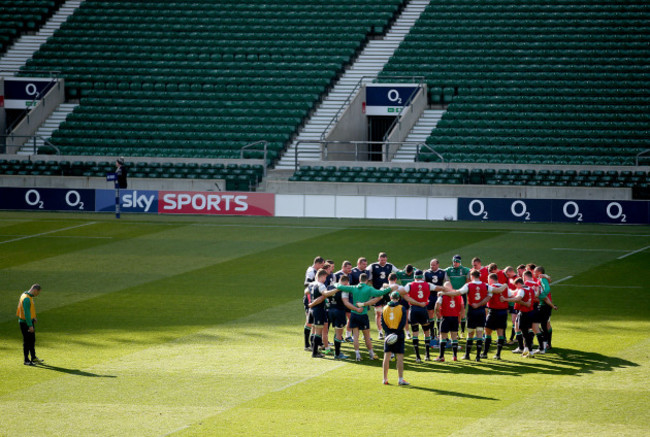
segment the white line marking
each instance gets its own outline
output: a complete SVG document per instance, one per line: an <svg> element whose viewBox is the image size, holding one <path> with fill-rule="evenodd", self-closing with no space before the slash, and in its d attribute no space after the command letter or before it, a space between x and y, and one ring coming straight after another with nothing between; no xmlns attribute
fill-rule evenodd
<svg viewBox="0 0 650 437"><path fill-rule="evenodd" d="M642 248L628 253L618 257L617 259L623 259L629 256L646 250L650 248L650 246L647 246Z"/></svg>
<svg viewBox="0 0 650 437"><path fill-rule="evenodd" d="M639 289L644 287L638 286L624 286L602 285L595 285L573 284L562 284L561 286L569 287L590 288L601 288L622 289Z"/></svg>
<svg viewBox="0 0 650 437"><path fill-rule="evenodd" d="M96 236L73 236L75 235L65 236L50 235L48 236L42 236L45 238L70 238L91 239L114 239L114 237ZM29 235L14 234L12 235L1 235L0 233L0 238L7 237L32 237Z"/></svg>
<svg viewBox="0 0 650 437"><path fill-rule="evenodd" d="M37 234L25 236L18 238L13 239L0 242L0 244L4 244L12 242L24 240L26 239L38 237L54 233L78 228L94 224L97 222L90 222L83 224L69 227Z"/></svg>
<svg viewBox="0 0 650 437"><path fill-rule="evenodd" d="M629 250L627 249L608 249L602 248L604 249L592 248L552 248L552 250L573 251L593 251L614 252L626 252Z"/></svg>
<svg viewBox="0 0 650 437"><path fill-rule="evenodd" d="M557 281L554 281L551 285L553 286L558 284L559 283L569 279L573 278L573 276L568 276L566 277L565 277Z"/></svg>

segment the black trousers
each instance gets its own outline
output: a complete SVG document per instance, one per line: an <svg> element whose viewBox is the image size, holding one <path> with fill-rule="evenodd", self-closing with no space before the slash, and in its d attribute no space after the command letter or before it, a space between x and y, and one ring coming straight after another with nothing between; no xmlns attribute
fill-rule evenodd
<svg viewBox="0 0 650 437"><path fill-rule="evenodd" d="M23 339L23 346L24 360L27 361L29 360L29 355L31 352L31 357L32 359L36 358L35 347L35 332L28 332L28 327L27 323L21 322L19 323Z"/></svg>

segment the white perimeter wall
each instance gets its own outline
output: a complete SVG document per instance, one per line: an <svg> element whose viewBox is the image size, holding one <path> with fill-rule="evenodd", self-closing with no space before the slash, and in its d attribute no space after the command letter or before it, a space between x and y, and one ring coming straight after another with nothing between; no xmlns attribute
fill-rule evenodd
<svg viewBox="0 0 650 437"><path fill-rule="evenodd" d="M275 215L281 217L305 217L399 219L430 220L457 220L457 198L411 197L383 196L312 195L306 194L276 194Z"/></svg>

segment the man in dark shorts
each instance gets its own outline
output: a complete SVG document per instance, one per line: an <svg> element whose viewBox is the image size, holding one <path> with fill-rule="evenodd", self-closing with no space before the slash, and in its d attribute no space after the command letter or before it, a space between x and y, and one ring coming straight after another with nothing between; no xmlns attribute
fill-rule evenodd
<svg viewBox="0 0 650 437"><path fill-rule="evenodd" d="M378 256L378 261L368 266L368 276L371 281L373 287L378 290L382 288L388 281L388 277L390 273L397 272L398 269L390 263L387 262L387 253L381 252ZM379 332L379 340L384 338L381 325L381 316L384 304L388 303L388 298L385 297L374 304L376 325Z"/></svg>
<svg viewBox="0 0 650 437"><path fill-rule="evenodd" d="M334 343L335 345L335 359L343 360L349 357L341 352L341 344L344 342L343 337L343 330L347 324L346 313L347 308L342 298L342 293L339 292L329 297L329 307L328 314L329 326L334 327L335 333ZM349 278L344 274L338 278L337 283L344 285L349 285Z"/></svg>
<svg viewBox="0 0 650 437"><path fill-rule="evenodd" d="M306 351L312 351L312 342L313 338L312 333L312 327L311 312L309 308L310 299L309 284L315 281L317 271L322 268L325 260L322 257L318 256L314 259L312 266L308 267L305 274L303 302L305 312L304 339Z"/></svg>
<svg viewBox="0 0 650 437"><path fill-rule="evenodd" d="M464 305L460 295L454 296L445 295L440 291L436 302L435 311L442 319L440 326L440 355L433 361L441 362L445 362L444 353L448 341L449 333L451 333L451 337L453 356L453 360L457 362L458 340L459 316L462 314ZM443 285L450 291L452 290L450 281Z"/></svg>
<svg viewBox="0 0 650 437"><path fill-rule="evenodd" d="M424 272L424 280L436 287L442 287L445 282L450 281L446 271L447 270L439 269L439 260L434 258L430 262L430 268ZM434 309L437 298L437 293L431 293L429 302L427 307L429 318L429 323L431 327L432 347L439 347L438 330L439 322L435 315Z"/></svg>
<svg viewBox="0 0 650 437"><path fill-rule="evenodd" d="M395 354L396 358L396 365L398 373L398 385L410 385L403 377L404 366L403 363L404 357L405 339L404 328L406 324L406 312L404 306L400 304L401 296L398 291L392 291L390 294L391 301L384 307L382 314L382 327L387 337L391 334L397 335L397 341L391 345L384 343L383 372L383 385L389 385L388 376L391 354Z"/></svg>
<svg viewBox="0 0 650 437"><path fill-rule="evenodd" d="M322 358L325 356L319 351L319 347L323 345L322 334L323 336L323 326L327 323L328 317L327 306L328 304L327 299L340 291L335 288L327 291L327 287L323 284L328 274L327 270L321 269L317 272L315 281L309 284L308 288L310 292L310 301L309 306L312 317L314 337L312 343L312 358Z"/></svg>

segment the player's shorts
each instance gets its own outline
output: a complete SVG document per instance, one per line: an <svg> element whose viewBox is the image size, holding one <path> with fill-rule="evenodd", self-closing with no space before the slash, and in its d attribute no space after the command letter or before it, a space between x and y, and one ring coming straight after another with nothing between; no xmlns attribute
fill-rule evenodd
<svg viewBox="0 0 650 437"><path fill-rule="evenodd" d="M405 340L402 332L402 336L401 337L398 333L398 339L394 344L390 345L388 345L384 340L384 352L387 353L404 354L405 348Z"/></svg>
<svg viewBox="0 0 650 437"><path fill-rule="evenodd" d="M308 295L304 295L303 300L303 304L306 312L309 311L309 300L307 296Z"/></svg>
<svg viewBox="0 0 650 437"><path fill-rule="evenodd" d="M524 333L527 333L532 327L533 321L533 317L532 311L530 312L524 312L520 311L518 317L518 322L519 330Z"/></svg>
<svg viewBox="0 0 650 437"><path fill-rule="evenodd" d="M412 306L409 317L409 325L419 325L424 326L428 325L428 312L425 308L417 306Z"/></svg>
<svg viewBox="0 0 650 437"><path fill-rule="evenodd" d="M311 325L313 325L314 321L313 316L311 309L307 308L305 310L306 317L307 315L307 320L306 324Z"/></svg>
<svg viewBox="0 0 650 437"><path fill-rule="evenodd" d="M468 329L473 330L477 328L481 328L481 329L485 326L486 322L486 316L485 307L475 308L469 307L467 315L467 325Z"/></svg>
<svg viewBox="0 0 650 437"><path fill-rule="evenodd" d="M515 309L514 305L515 304L511 302L509 303L508 312L511 314L518 314L518 310Z"/></svg>
<svg viewBox="0 0 650 437"><path fill-rule="evenodd" d="M467 299L467 294L462 294L461 296L462 298L464 307L467 308L467 303L468 297Z"/></svg>
<svg viewBox="0 0 650 437"><path fill-rule="evenodd" d="M452 317L443 317L442 320L440 327L440 333L458 332L459 324L458 316L454 316Z"/></svg>
<svg viewBox="0 0 650 437"><path fill-rule="evenodd" d="M437 295L434 297L430 297L429 301L426 307L427 310L432 311L435 309L436 299L437 301Z"/></svg>
<svg viewBox="0 0 650 437"><path fill-rule="evenodd" d="M538 310L536 305L534 305L532 311L528 312L530 313L529 316L532 324L533 323L539 323L537 322L538 318Z"/></svg>
<svg viewBox="0 0 650 437"><path fill-rule="evenodd" d="M328 317L327 312L324 307L318 306L311 309L311 313L313 317L313 325L316 326L323 326L328 321Z"/></svg>
<svg viewBox="0 0 650 437"><path fill-rule="evenodd" d="M349 324L350 329L358 328L360 330L366 330L370 327L368 315L364 314L360 315L352 312L350 318L350 326Z"/></svg>
<svg viewBox="0 0 650 437"><path fill-rule="evenodd" d="M331 307L329 310L329 324L335 328L344 328L347 322L345 311L339 308Z"/></svg>
<svg viewBox="0 0 650 437"><path fill-rule="evenodd" d="M537 310L536 317L537 315L536 323L541 323L539 324L545 325L550 319L552 313L552 309L550 306L546 305L540 305Z"/></svg>
<svg viewBox="0 0 650 437"><path fill-rule="evenodd" d="M504 330L507 328L508 310L506 309L489 309L487 317L485 321L485 327L493 331L500 329Z"/></svg>

